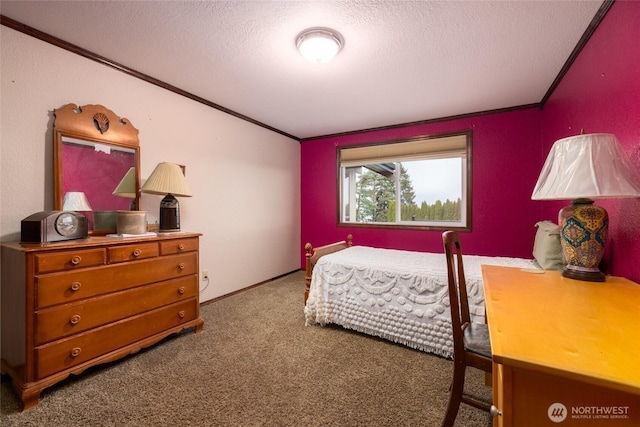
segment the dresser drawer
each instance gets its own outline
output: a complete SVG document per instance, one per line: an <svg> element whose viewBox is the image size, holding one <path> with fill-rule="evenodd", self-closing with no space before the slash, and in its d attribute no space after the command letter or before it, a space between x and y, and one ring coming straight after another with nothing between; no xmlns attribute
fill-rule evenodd
<svg viewBox="0 0 640 427"><path fill-rule="evenodd" d="M151 242L149 243L141 243L110 247L107 249L108 253L108 258L110 263L128 261L157 257L159 254L158 242Z"/></svg>
<svg viewBox="0 0 640 427"><path fill-rule="evenodd" d="M94 249L88 249L39 253L34 256L36 273L41 273L81 268L101 265L106 264L106 252L104 248L96 248Z"/></svg>
<svg viewBox="0 0 640 427"><path fill-rule="evenodd" d="M186 322L197 319L198 305L197 297L189 300L164 307L96 329L58 341L43 345L35 350L38 363L36 367L36 377L39 379L98 357L137 341L162 332Z"/></svg>
<svg viewBox="0 0 640 427"><path fill-rule="evenodd" d="M198 293L198 275L192 275L184 277L139 287L74 303L54 307L36 312L35 331L35 346L100 326L160 307L180 301L196 297Z"/></svg>
<svg viewBox="0 0 640 427"><path fill-rule="evenodd" d="M120 263L75 271L46 274L35 277L35 308L42 308L57 304L68 303L83 299L123 290L146 284L158 282L168 279L186 276L198 273L198 252L192 252L184 254L155 258L128 263Z"/></svg>
<svg viewBox="0 0 640 427"><path fill-rule="evenodd" d="M197 251L199 247L199 242L198 238L186 238L184 239L166 240L160 242L160 251L161 255L174 254L186 252Z"/></svg>

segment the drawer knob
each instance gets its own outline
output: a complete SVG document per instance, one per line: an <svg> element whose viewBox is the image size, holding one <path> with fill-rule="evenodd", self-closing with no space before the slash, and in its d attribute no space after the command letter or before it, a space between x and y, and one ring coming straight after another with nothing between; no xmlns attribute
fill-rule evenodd
<svg viewBox="0 0 640 427"><path fill-rule="evenodd" d="M81 318L81 316L76 314L77 315L73 315L70 319L70 323L74 325L78 324L80 322Z"/></svg>
<svg viewBox="0 0 640 427"><path fill-rule="evenodd" d="M71 264L76 265L80 264L81 260L82 260L81 256L76 256L78 255L74 256L73 256L71 260Z"/></svg>
<svg viewBox="0 0 640 427"><path fill-rule="evenodd" d="M502 416L502 411L501 411L494 405L493 404L490 408L490 413L491 417L495 418L499 416Z"/></svg>
<svg viewBox="0 0 640 427"><path fill-rule="evenodd" d="M79 282L73 282L71 285L71 290L75 292L76 291L78 291L81 287L81 283Z"/></svg>
<svg viewBox="0 0 640 427"><path fill-rule="evenodd" d="M139 249L135 249L137 250L134 250L132 254L134 258L135 257L139 257L141 253L141 250Z"/></svg>
<svg viewBox="0 0 640 427"><path fill-rule="evenodd" d="M76 347L72 349L70 354L71 354L72 357L77 357L81 353L81 349L80 347Z"/></svg>
<svg viewBox="0 0 640 427"><path fill-rule="evenodd" d="M184 318L185 316L185 311L180 311L178 314L178 315L180 318Z"/></svg>
<svg viewBox="0 0 640 427"><path fill-rule="evenodd" d="M185 269L185 265L184 263L180 263L178 266L178 267L180 270L184 270Z"/></svg>
<svg viewBox="0 0 640 427"><path fill-rule="evenodd" d="M185 293L185 289L184 287L180 287L178 290L178 293L182 295L183 294Z"/></svg>
<svg viewBox="0 0 640 427"><path fill-rule="evenodd" d="M185 245L183 244L179 244L178 248L180 252L181 251L184 251L185 249Z"/></svg>

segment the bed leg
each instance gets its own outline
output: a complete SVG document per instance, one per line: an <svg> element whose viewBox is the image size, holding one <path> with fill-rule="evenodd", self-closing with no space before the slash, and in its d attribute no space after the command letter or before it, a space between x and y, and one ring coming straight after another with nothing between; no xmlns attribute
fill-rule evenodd
<svg viewBox="0 0 640 427"><path fill-rule="evenodd" d="M310 290L311 278L311 261L310 259L312 255L312 246L310 243L306 243L305 248L305 285L304 304L305 306L309 295Z"/></svg>

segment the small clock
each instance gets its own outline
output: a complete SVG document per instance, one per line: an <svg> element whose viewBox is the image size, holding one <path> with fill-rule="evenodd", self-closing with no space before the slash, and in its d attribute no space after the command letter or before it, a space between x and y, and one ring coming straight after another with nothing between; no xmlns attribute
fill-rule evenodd
<svg viewBox="0 0 640 427"><path fill-rule="evenodd" d="M21 241L27 243L36 243L51 242L86 238L88 234L88 222L86 217L80 213L72 211L42 211L31 215L21 221Z"/></svg>

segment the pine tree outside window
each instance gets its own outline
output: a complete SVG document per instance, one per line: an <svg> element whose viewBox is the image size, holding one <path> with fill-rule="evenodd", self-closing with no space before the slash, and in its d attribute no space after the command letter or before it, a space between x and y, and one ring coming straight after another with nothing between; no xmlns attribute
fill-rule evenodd
<svg viewBox="0 0 640 427"><path fill-rule="evenodd" d="M339 225L349 226L471 230L471 131L461 133L420 137L359 146L338 148L339 176Z"/></svg>

